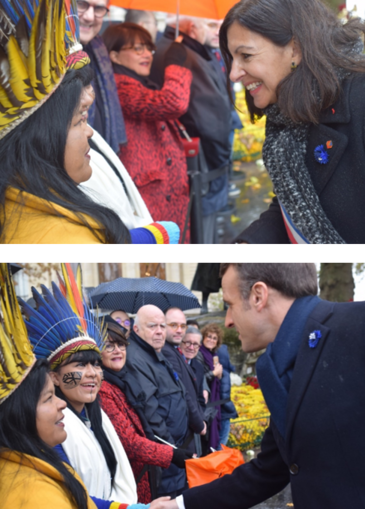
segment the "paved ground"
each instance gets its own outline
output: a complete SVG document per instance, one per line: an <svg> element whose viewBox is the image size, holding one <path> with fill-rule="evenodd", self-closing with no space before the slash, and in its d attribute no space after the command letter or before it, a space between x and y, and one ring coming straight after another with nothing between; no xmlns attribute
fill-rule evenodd
<svg viewBox="0 0 365 509"><path fill-rule="evenodd" d="M233 199L234 211L221 215L223 219L221 223L217 225L218 231L221 230L219 238L219 243L229 243L242 231L257 218L261 213L267 209L272 197L272 187L270 179L265 169L259 166L255 163L249 163L235 162L234 167L233 176L234 182L241 192L240 196Z"/></svg>

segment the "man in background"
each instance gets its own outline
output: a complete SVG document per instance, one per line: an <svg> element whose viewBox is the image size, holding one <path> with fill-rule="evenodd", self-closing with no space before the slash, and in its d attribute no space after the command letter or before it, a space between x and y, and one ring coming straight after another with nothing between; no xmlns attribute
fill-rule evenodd
<svg viewBox="0 0 365 509"><path fill-rule="evenodd" d="M201 453L201 447L196 450L194 439L194 434L203 435L206 433L206 425L204 421L204 416L198 398L198 389L196 377L194 372L189 366L184 357L180 347L185 335L186 325L186 317L180 308L171 308L166 311L166 342L162 350L162 352L177 373L186 390L186 397L189 413L189 434L182 448L187 448L193 452Z"/></svg>
<svg viewBox="0 0 365 509"><path fill-rule="evenodd" d="M128 9L124 21L137 24L141 26L147 30L150 34L153 42L155 43L158 32L158 28L156 19L154 13L151 11L132 9Z"/></svg>
<svg viewBox="0 0 365 509"><path fill-rule="evenodd" d="M126 365L129 373L136 378L146 395L144 410L145 416L155 436L173 445L182 446L188 433L188 409L185 396L185 388L171 365L165 358L161 351L165 343L166 333L166 322L164 313L154 305L145 305L139 309L135 317L133 329L128 338L129 342ZM186 471L172 464L169 468L162 471L162 477L158 492L160 496L177 496L186 488ZM184 458L187 459L193 455L189 454Z"/></svg>
<svg viewBox="0 0 365 509"><path fill-rule="evenodd" d="M113 71L110 59L102 38L98 35L102 26L104 16L107 15L109 0L78 0L77 3L78 14L80 23L80 40L86 53L90 56L91 66L95 74L95 77L92 83L95 94L95 100L88 112L88 123L97 131L113 150L115 153L119 153L119 145L127 143L124 121L115 83Z"/></svg>
<svg viewBox="0 0 365 509"><path fill-rule="evenodd" d="M209 171L204 175L208 178L207 187L207 193L202 197L203 243L214 243L216 239L216 212L227 204L228 174L231 156L229 137L231 129L231 120L230 107L223 81L217 76L217 72L212 63L213 56L206 46L207 26L204 19L184 16L179 18L179 32L182 37L182 43L187 51L187 65L192 72L193 76L189 106L188 110L180 119L190 136L200 138L207 165ZM162 86L164 78L164 57L167 50L175 39L175 31L176 19L171 18L160 41L158 41L150 76L152 80Z"/></svg>

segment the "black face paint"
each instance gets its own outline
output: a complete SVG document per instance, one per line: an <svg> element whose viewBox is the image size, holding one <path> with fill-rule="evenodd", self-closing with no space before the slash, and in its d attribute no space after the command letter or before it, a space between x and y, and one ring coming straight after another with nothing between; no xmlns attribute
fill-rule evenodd
<svg viewBox="0 0 365 509"><path fill-rule="evenodd" d="M82 372L71 372L64 374L64 375L62 380L65 385L65 389L72 389L76 387L80 384L82 377Z"/></svg>

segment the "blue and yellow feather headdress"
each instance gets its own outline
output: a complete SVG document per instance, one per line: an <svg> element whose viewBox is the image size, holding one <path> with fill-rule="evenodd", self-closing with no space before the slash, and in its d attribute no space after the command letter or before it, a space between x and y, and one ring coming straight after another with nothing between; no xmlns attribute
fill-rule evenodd
<svg viewBox="0 0 365 509"><path fill-rule="evenodd" d="M5 136L43 104L56 89L61 82L68 68L79 68L90 62L86 53L79 51L83 48L78 41L79 27L76 0L0 0L0 139Z"/></svg>
<svg viewBox="0 0 365 509"><path fill-rule="evenodd" d="M29 342L27 332L16 296L14 287L7 264L1 262L0 267L0 301L1 309L0 332L0 404L9 397L26 377L34 364L36 360Z"/></svg>
<svg viewBox="0 0 365 509"><path fill-rule="evenodd" d="M92 315L86 303L82 298L81 285L81 271L78 267L77 284L69 264L62 264L63 279L60 277L60 288L52 281L52 292L41 284L42 294L32 287L32 293L35 300L37 309L34 309L21 299L19 299L23 312L27 317L25 323L33 350L37 358L47 358L53 370L60 365L67 357L81 350L93 350L100 352L103 347L106 331L105 327Z"/></svg>

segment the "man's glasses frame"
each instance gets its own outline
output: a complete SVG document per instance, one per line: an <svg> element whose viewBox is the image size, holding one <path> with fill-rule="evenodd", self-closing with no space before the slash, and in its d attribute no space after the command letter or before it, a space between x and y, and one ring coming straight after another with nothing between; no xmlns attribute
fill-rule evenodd
<svg viewBox="0 0 365 509"><path fill-rule="evenodd" d="M109 11L109 9L105 6L94 6L85 0L77 0L77 5L78 13L81 14L85 13L87 11L92 7L94 11L94 14L96 18L103 18Z"/></svg>
<svg viewBox="0 0 365 509"><path fill-rule="evenodd" d="M182 342L186 347L190 348L191 346L195 349L194 350L200 349L199 348L201 345L198 343L193 343L189 341L182 341Z"/></svg>

